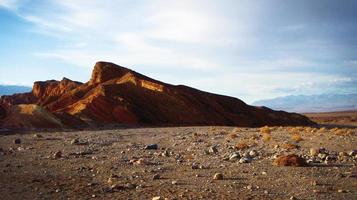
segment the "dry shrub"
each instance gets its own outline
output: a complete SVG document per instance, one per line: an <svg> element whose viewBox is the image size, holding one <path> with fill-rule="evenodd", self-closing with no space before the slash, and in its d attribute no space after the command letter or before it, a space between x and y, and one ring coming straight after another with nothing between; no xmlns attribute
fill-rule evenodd
<svg viewBox="0 0 357 200"><path fill-rule="evenodd" d="M293 144L289 143L285 143L281 145L281 147L287 150L298 149L299 147L300 146Z"/></svg>
<svg viewBox="0 0 357 200"><path fill-rule="evenodd" d="M210 126L209 131L211 131L211 132L216 130L216 127L211 127Z"/></svg>
<svg viewBox="0 0 357 200"><path fill-rule="evenodd" d="M253 134L250 139L252 140L256 140L259 139L259 135L255 134Z"/></svg>
<svg viewBox="0 0 357 200"><path fill-rule="evenodd" d="M300 131L299 127L293 127L291 128L287 131L291 134L298 134Z"/></svg>
<svg viewBox="0 0 357 200"><path fill-rule="evenodd" d="M200 135L196 132L194 132L192 135L193 138L196 138Z"/></svg>
<svg viewBox="0 0 357 200"><path fill-rule="evenodd" d="M262 134L267 133L265 134L270 134L271 133L271 129L267 126L262 127L260 129L260 133Z"/></svg>
<svg viewBox="0 0 357 200"><path fill-rule="evenodd" d="M333 132L334 134L340 136L344 136L353 135L353 131L349 129L335 129Z"/></svg>
<svg viewBox="0 0 357 200"><path fill-rule="evenodd" d="M320 128L317 132L318 133L324 133L328 130L324 127Z"/></svg>
<svg viewBox="0 0 357 200"><path fill-rule="evenodd" d="M263 133L262 136L263 141L266 142L273 140L272 139L272 137L270 133Z"/></svg>
<svg viewBox="0 0 357 200"><path fill-rule="evenodd" d="M233 133L237 133L241 131L241 130L242 129L237 127L233 129L232 132Z"/></svg>
<svg viewBox="0 0 357 200"><path fill-rule="evenodd" d="M291 137L292 140L296 142L299 142L303 140L301 136L302 135L297 134L293 134Z"/></svg>
<svg viewBox="0 0 357 200"><path fill-rule="evenodd" d="M307 133L313 133L314 132L314 128L309 127L305 127L304 132Z"/></svg>
<svg viewBox="0 0 357 200"><path fill-rule="evenodd" d="M290 154L292 155L287 155L281 156L274 160L273 164L277 166L287 166L302 167L307 166L307 164L304 158L298 156L294 154Z"/></svg>
<svg viewBox="0 0 357 200"><path fill-rule="evenodd" d="M193 155L189 154L185 155L184 154L184 159L187 160L193 160L194 159Z"/></svg>
<svg viewBox="0 0 357 200"><path fill-rule="evenodd" d="M231 133L227 136L231 139L234 139L238 137L239 136L235 133Z"/></svg>

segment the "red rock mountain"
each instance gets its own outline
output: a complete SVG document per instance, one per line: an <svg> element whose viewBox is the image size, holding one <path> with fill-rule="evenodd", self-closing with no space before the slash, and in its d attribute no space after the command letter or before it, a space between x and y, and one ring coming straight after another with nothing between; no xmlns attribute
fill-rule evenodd
<svg viewBox="0 0 357 200"><path fill-rule="evenodd" d="M52 122L50 127L72 127L94 125L117 124L144 125L224 125L257 127L267 125L312 125L313 123L306 117L298 114L272 110L267 108L250 106L236 98L209 93L181 85L171 85L150 78L129 69L107 62L97 62L93 70L91 79L86 83L75 82L65 78L60 81L53 80L42 82L35 82L32 92L0 97L0 122L2 127L31 127L29 124L13 123L14 120L37 118L42 117ZM18 106L22 104L34 104L37 106ZM33 128L45 126L38 123ZM31 107L37 111L30 112Z"/></svg>

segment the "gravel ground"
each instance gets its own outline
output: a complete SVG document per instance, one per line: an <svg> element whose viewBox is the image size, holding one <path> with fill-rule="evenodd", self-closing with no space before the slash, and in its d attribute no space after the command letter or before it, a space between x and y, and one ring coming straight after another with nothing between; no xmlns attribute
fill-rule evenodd
<svg viewBox="0 0 357 200"><path fill-rule="evenodd" d="M110 130L53 132L23 132L0 135L0 199L156 199L350 199L357 199L357 164L357 128L336 129L300 127L266 127L261 129L251 128L216 127L172 127L170 128L131 128ZM294 154L302 158L308 163L306 167L280 166L273 165L273 161L281 155Z"/></svg>

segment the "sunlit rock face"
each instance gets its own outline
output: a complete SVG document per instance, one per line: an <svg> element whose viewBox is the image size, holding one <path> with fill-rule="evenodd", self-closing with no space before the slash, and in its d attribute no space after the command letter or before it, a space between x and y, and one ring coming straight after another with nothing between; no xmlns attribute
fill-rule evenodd
<svg viewBox="0 0 357 200"><path fill-rule="evenodd" d="M1 97L0 102L2 119L0 123L4 124L5 120L9 125L11 120L19 120L19 117L11 117L15 112L9 112L13 106L20 104L31 104L41 106L35 110L44 110L40 113L49 113L53 115L51 122L56 127L70 127L114 124L137 125L222 125L255 127L267 125L312 125L313 123L304 116L280 111L279 112L263 107L250 106L236 98L209 93L185 86L175 86L155 80L131 70L108 62L96 62L90 80L86 83L76 82L65 78L60 81L53 80L34 83L32 92ZM23 127L41 127L45 124L35 123L33 124L22 124ZM33 119L44 115L32 115ZM15 126L20 123L11 122ZM31 114L25 117L31 118Z"/></svg>

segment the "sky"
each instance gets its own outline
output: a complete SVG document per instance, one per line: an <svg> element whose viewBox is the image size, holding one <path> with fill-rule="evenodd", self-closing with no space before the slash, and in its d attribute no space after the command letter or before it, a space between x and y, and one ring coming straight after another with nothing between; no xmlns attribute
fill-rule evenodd
<svg viewBox="0 0 357 200"><path fill-rule="evenodd" d="M288 95L309 94L337 94L357 93L357 1L349 0L298 0L168 0L19 0L0 0L0 85L20 85L31 86L34 81L54 79L59 80L65 77L75 80L85 82L89 80L92 69L96 61L108 61L124 66L151 77L168 83L186 85L210 92L237 97L249 103L258 100Z"/></svg>

